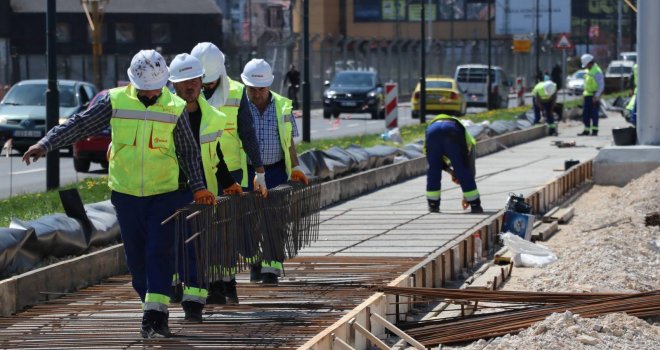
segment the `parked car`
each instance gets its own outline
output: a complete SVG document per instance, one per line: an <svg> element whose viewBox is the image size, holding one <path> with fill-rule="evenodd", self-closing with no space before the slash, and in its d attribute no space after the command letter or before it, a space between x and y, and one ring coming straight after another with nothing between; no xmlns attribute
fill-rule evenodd
<svg viewBox="0 0 660 350"><path fill-rule="evenodd" d="M610 63L605 72L605 93L621 91L632 88L633 84L633 78L632 80L634 61L628 61L616 60L611 62Z"/></svg>
<svg viewBox="0 0 660 350"><path fill-rule="evenodd" d="M487 86L487 76L488 66L481 64L458 65L455 72L454 78L458 84L460 90L466 97L468 107L474 106L487 107L488 95L489 91L495 108L508 108L509 90L512 84L507 75L501 67L496 66L492 66L490 71L491 87L490 91Z"/></svg>
<svg viewBox="0 0 660 350"><path fill-rule="evenodd" d="M569 94L574 95L580 95L583 93L584 85L584 78L587 70L579 70L567 77L566 86L566 90L567 88Z"/></svg>
<svg viewBox="0 0 660 350"><path fill-rule="evenodd" d="M442 76L431 76L426 78L426 112L435 114L444 113L459 116L465 115L467 104L464 96L460 91L456 82L453 78ZM411 108L412 118L419 118L421 89L419 83L416 86L411 98Z"/></svg>
<svg viewBox="0 0 660 350"><path fill-rule="evenodd" d="M332 116L338 117L342 113L370 113L373 120L384 117L384 103L383 86L376 72L370 71L343 71L336 74L332 82L327 81L323 84L326 88L323 94L323 115L326 119Z"/></svg>
<svg viewBox="0 0 660 350"><path fill-rule="evenodd" d="M634 63L636 63L637 57L637 52L621 52L620 55L620 60L631 61Z"/></svg>
<svg viewBox="0 0 660 350"><path fill-rule="evenodd" d="M108 127L99 133L78 141L73 146L73 159L74 169L78 172L88 172L92 162L99 163L104 169L108 169L108 162L106 158L106 153L111 141L111 129ZM107 95L109 90L103 90L96 95L95 95L89 104L88 109L93 107L97 102L101 100Z"/></svg>
<svg viewBox="0 0 660 350"><path fill-rule="evenodd" d="M46 100L47 80L25 80L14 85L0 102L0 142L10 138L13 139L13 147L22 154L32 145L45 135L46 129ZM59 118L60 124L64 122L72 115L85 109L96 92L95 86L87 82L67 80L58 80L59 98Z"/></svg>

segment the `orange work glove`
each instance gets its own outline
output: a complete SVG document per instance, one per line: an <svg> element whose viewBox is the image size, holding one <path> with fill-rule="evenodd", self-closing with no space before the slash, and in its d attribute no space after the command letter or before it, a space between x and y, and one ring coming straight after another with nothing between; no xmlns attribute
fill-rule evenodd
<svg viewBox="0 0 660 350"><path fill-rule="evenodd" d="M226 195L242 195L243 193L243 191L241 187L238 183L234 183L229 187L228 188L223 190L223 194Z"/></svg>
<svg viewBox="0 0 660 350"><path fill-rule="evenodd" d="M466 199L463 199L461 205L463 210L467 209L470 205Z"/></svg>
<svg viewBox="0 0 660 350"><path fill-rule="evenodd" d="M291 173L291 180L294 181L303 182L307 186L309 182L307 177L304 173L299 166L295 166Z"/></svg>
<svg viewBox="0 0 660 350"><path fill-rule="evenodd" d="M266 187L265 173L259 173L255 172L255 175L253 181L253 187L255 192L259 192L264 198L267 198L268 194L267 185Z"/></svg>
<svg viewBox="0 0 660 350"><path fill-rule="evenodd" d="M452 176L452 182L456 184L456 185L460 185L460 183L458 179L454 176Z"/></svg>
<svg viewBox="0 0 660 350"><path fill-rule="evenodd" d="M197 204L213 205L216 204L216 196L211 192L206 189L202 189L195 192L193 196L194 198L194 202Z"/></svg>

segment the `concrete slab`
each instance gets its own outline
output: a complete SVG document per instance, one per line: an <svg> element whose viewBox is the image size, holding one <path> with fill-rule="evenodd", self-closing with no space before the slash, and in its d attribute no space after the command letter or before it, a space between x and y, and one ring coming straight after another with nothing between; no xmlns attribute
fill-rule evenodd
<svg viewBox="0 0 660 350"><path fill-rule="evenodd" d="M601 149L594 161L593 167L594 177L594 183L600 185L625 186L628 182L641 176L657 168L660 164L660 146L641 146L612 146Z"/></svg>

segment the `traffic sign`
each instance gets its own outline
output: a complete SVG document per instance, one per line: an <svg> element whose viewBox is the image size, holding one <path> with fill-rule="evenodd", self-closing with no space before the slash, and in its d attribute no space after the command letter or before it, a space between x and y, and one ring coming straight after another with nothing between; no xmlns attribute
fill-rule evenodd
<svg viewBox="0 0 660 350"><path fill-rule="evenodd" d="M573 49L573 45L569 39L567 34L566 33L562 33L559 38L555 45L556 49L568 50Z"/></svg>

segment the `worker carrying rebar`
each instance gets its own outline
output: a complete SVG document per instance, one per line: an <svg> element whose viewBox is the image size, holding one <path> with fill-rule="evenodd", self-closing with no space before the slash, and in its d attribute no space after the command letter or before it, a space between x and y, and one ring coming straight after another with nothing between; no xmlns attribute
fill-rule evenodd
<svg viewBox="0 0 660 350"><path fill-rule="evenodd" d="M548 135L558 136L557 127L554 117L554 108L556 101L557 84L550 80L546 80L536 84L532 91L534 110L534 124L538 124L540 122L542 113L544 114L546 123L548 127Z"/></svg>
<svg viewBox="0 0 660 350"><path fill-rule="evenodd" d="M220 138L225 128L226 116L208 103L201 93L204 70L199 60L193 56L184 53L176 56L170 64L170 78L177 95L185 101L191 128L197 144L200 148L201 164L206 186L212 193L217 195L221 186L223 195L242 194L242 188L232 177L225 162L220 146ZM188 276L186 285L181 288L175 288L175 291L181 291L181 304L185 314L185 319L192 322L202 322L202 311L208 295L208 291L201 287L205 284L198 280L193 244L188 244L188 259L178 267L178 271ZM183 207L192 202L192 194L185 184L187 180L184 173L180 172L180 189L186 193L180 206ZM174 293L174 300L178 301L178 293ZM186 238L194 232L188 230Z"/></svg>
<svg viewBox="0 0 660 350"><path fill-rule="evenodd" d="M441 113L432 120L426 130L425 149L428 166L426 192L429 211L435 213L440 212L442 170L446 171L452 176L452 180L461 186L463 194L463 208L471 207L471 213L482 213L483 211L475 179L475 148L476 142L473 136L468 132L459 119Z"/></svg>
<svg viewBox="0 0 660 350"><path fill-rule="evenodd" d="M255 171L252 188L267 196L267 190L265 172L260 153L260 149L243 84L228 77L225 65L225 55L217 46L209 42L203 42L198 44L192 49L191 55L198 58L206 72L202 78L204 96L210 105L218 109L226 115L225 129L220 139L220 143L226 164L233 177L244 189L248 188L248 175L247 170L248 158ZM239 304L236 286L236 266L216 266L222 273L221 279L210 283L207 300L208 304Z"/></svg>
<svg viewBox="0 0 660 350"><path fill-rule="evenodd" d="M270 87L274 79L271 67L264 59L253 59L245 65L241 78L246 87L249 110L252 116L258 138L260 142L260 152L266 173L266 183L268 190L285 183L289 180L302 182L308 185L308 179L299 166L293 138L299 136L295 120L292 114L292 101L271 91ZM278 258L259 256L257 251L244 257L248 258L252 257L250 279L253 283L260 281L265 284L277 284L283 268L284 252L284 242L280 242ZM248 176L253 178L255 171L253 164L248 164Z"/></svg>
<svg viewBox="0 0 660 350"><path fill-rule="evenodd" d="M582 68L586 68L586 72L584 82L584 90L583 94L584 98L583 105L583 120L584 128L582 133L578 134L578 136L585 136L589 135L596 136L598 135L598 127L599 117L600 99L605 87L605 83L604 76L600 67L595 61L593 56L589 54L583 54L581 57L581 62Z"/></svg>
<svg viewBox="0 0 660 350"><path fill-rule="evenodd" d="M141 299L143 311L141 330L142 337L147 338L170 335L168 323L171 282L174 269L174 222L160 224L177 210L185 193L179 190L179 169L184 171L195 202L199 204L215 204L216 196L205 188L203 175L200 168L200 154L190 127L185 101L171 93L165 86L169 77L169 70L163 57L155 50L142 50L134 56L128 69L129 85L109 90L108 95L88 110L73 116L64 123L50 130L46 136L28 149L22 159L28 164L51 151L98 133L110 125L113 144L110 152L108 183L111 190L111 201L116 210L128 267L132 277L132 284Z"/></svg>

